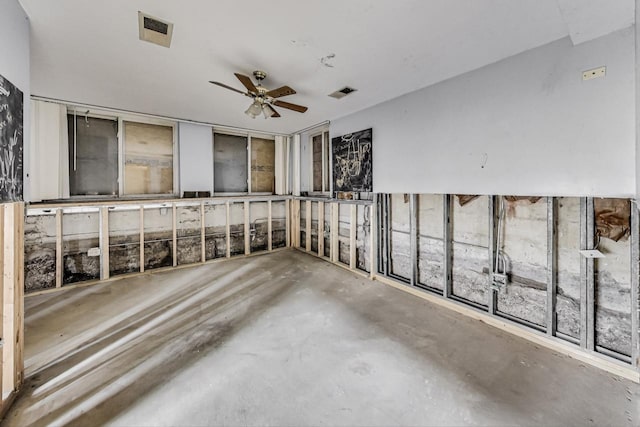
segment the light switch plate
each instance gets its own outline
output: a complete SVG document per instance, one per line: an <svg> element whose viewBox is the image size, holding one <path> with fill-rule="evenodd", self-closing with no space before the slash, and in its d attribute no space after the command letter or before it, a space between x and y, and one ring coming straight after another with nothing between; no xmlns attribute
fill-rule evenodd
<svg viewBox="0 0 640 427"><path fill-rule="evenodd" d="M581 250L580 253L583 257L588 258L604 258L605 256L603 253L598 250L593 249L595 250Z"/></svg>

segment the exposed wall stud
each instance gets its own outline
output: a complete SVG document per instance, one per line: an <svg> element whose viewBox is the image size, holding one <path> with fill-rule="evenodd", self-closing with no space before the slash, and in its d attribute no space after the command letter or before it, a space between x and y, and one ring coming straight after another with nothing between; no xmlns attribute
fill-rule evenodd
<svg viewBox="0 0 640 427"><path fill-rule="evenodd" d="M370 278L374 278L377 272L377 263L378 257L376 252L378 251L378 244L377 237L378 239L377 226L377 217L378 195L374 193L373 198L373 204L369 208L370 215L369 216L369 242L370 266L370 270L369 274Z"/></svg>
<svg viewBox="0 0 640 427"><path fill-rule="evenodd" d="M595 350L595 282L594 259L590 258L586 258L586 272L587 312L587 350ZM594 205L593 198L589 197L586 202L587 213L586 222L587 228L586 243L588 249L594 249L594 243L595 222L594 213Z"/></svg>
<svg viewBox="0 0 640 427"><path fill-rule="evenodd" d="M267 204L268 212L268 216L267 220L268 222L267 226L268 242L268 251L272 251L273 242L273 238L272 233L273 235L272 214L272 201L268 199Z"/></svg>
<svg viewBox="0 0 640 427"><path fill-rule="evenodd" d="M487 288L488 302L488 312L492 315L496 313L496 292L493 288L493 274L496 257L498 256L497 239L497 231L498 233L496 217L496 198L501 196L488 196L489 214L489 221L488 258L490 266L489 271Z"/></svg>
<svg viewBox="0 0 640 427"><path fill-rule="evenodd" d="M251 240L250 215L250 202L245 200L244 205L244 235L245 255L249 255L251 251L250 244Z"/></svg>
<svg viewBox="0 0 640 427"><path fill-rule="evenodd" d="M177 211L176 204L172 202L172 245L173 267L177 266Z"/></svg>
<svg viewBox="0 0 640 427"><path fill-rule="evenodd" d="M331 261L337 264L339 257L339 203L334 201L331 205L331 227L330 231L331 235Z"/></svg>
<svg viewBox="0 0 640 427"><path fill-rule="evenodd" d="M639 300L640 274L640 214L636 202L631 202L631 236L630 240L631 250L631 315L632 347L632 365L638 368L640 353L639 332L639 317L640 313Z"/></svg>
<svg viewBox="0 0 640 427"><path fill-rule="evenodd" d="M63 273L64 269L63 248L63 209L59 208L56 211L56 288L60 288L63 284Z"/></svg>
<svg viewBox="0 0 640 427"><path fill-rule="evenodd" d="M447 299L453 294L452 283L452 233L451 210L451 202L452 198L448 193L443 196L443 283L443 294Z"/></svg>
<svg viewBox="0 0 640 427"><path fill-rule="evenodd" d="M350 269L356 269L356 247L357 241L356 237L357 227L357 204L350 204L350 222L349 239L350 243L349 247L350 253L350 258L349 265Z"/></svg>
<svg viewBox="0 0 640 427"><path fill-rule="evenodd" d="M226 242L226 257L229 258L231 257L231 247L230 226L230 202L226 200L225 204L226 208Z"/></svg>
<svg viewBox="0 0 640 427"><path fill-rule="evenodd" d="M300 204L300 200L295 199L291 201L291 228L290 232L291 238L291 242L292 246L296 248L300 247L300 231L299 233L300 217L299 210Z"/></svg>
<svg viewBox="0 0 640 427"><path fill-rule="evenodd" d="M205 208L204 201L200 201L200 205L201 239L201 261L202 263L206 262L206 239L205 228L206 230L205 223Z"/></svg>
<svg viewBox="0 0 640 427"><path fill-rule="evenodd" d="M104 206L100 208L99 215L99 221L100 227L99 234L100 256L100 279L105 280L109 278L109 263L110 265L109 256L109 211L108 207Z"/></svg>
<svg viewBox="0 0 640 427"><path fill-rule="evenodd" d="M312 213L311 205L312 201L306 199L305 204L306 221L305 226L305 250L310 253L311 249L311 222L312 224L311 211Z"/></svg>
<svg viewBox="0 0 640 427"><path fill-rule="evenodd" d="M24 366L23 361L24 331L24 273L23 269L24 259L24 202L3 204L1 217L3 225L2 236L2 281L3 285L2 294L2 330L3 344L1 349L2 353L2 396L6 397L17 389L22 382Z"/></svg>
<svg viewBox="0 0 640 427"><path fill-rule="evenodd" d="M324 253L324 202L320 201L318 204L318 223L317 227L318 241L318 255L323 257Z"/></svg>
<svg viewBox="0 0 640 427"><path fill-rule="evenodd" d="M139 250L140 262L140 271L141 273L145 271L145 252L144 247L145 249L144 216L144 206L141 204L139 212L139 232L140 246Z"/></svg>
<svg viewBox="0 0 640 427"><path fill-rule="evenodd" d="M417 245L418 241L417 220L418 216L417 207L417 194L410 194L409 199L409 206L410 216L409 220L410 230L410 260L411 266L410 285L415 286L418 282L418 249Z"/></svg>
<svg viewBox="0 0 640 427"><path fill-rule="evenodd" d="M581 257L580 260L580 345L583 349L587 347L587 261L585 257ZM580 198L580 250L588 249L587 240L587 198Z"/></svg>
<svg viewBox="0 0 640 427"><path fill-rule="evenodd" d="M286 245L287 247L291 247L291 216L290 207L291 203L289 199L288 198L285 202L285 208L286 226L285 224L286 230L285 234L286 236Z"/></svg>
<svg viewBox="0 0 640 427"><path fill-rule="evenodd" d="M556 307L557 297L557 205L557 200L553 197L547 197L547 279L546 328L546 333L555 337L557 325Z"/></svg>
<svg viewBox="0 0 640 427"><path fill-rule="evenodd" d="M385 240L383 257L384 257L384 266L385 275L389 275L391 271L390 259L391 259L390 255L391 247L390 243L391 233L390 229L391 223L390 219L391 205L391 194L385 194L384 213L384 240Z"/></svg>

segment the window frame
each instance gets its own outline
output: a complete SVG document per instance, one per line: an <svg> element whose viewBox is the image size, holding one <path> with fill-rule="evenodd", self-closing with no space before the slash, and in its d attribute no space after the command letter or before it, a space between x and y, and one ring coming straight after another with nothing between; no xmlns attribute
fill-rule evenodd
<svg viewBox="0 0 640 427"><path fill-rule="evenodd" d="M232 136L247 137L247 143L246 157L247 163L247 192L215 192L215 170L213 174L213 190L212 197L226 197L256 195L260 196L265 195L275 195L277 191L271 192L256 192L252 191L251 160L252 149L251 144L252 138L274 141L274 150L276 150L276 134L265 134L253 132L244 132L237 130L232 130L219 127L212 127L213 168L215 168L215 133ZM277 157L274 160L274 179L276 176L276 169Z"/></svg>
<svg viewBox="0 0 640 427"><path fill-rule="evenodd" d="M118 194L114 195L71 195L71 189L69 186L69 200L86 200L103 199L107 200L112 199L117 199L121 198L119 185L120 177L120 143L119 139L120 129L120 124L116 115L105 112L78 108L80 107L67 106L67 116L75 116L78 118L85 118L83 117L114 121L117 125L117 133L116 137L118 141L118 158L117 162L118 172ZM70 160L68 167L69 167L67 173L70 180L71 177L71 169L73 166ZM69 154L71 151L71 145L75 144L75 141L69 140L68 142L69 150ZM76 154L76 148L74 147L74 157ZM69 133L71 129L67 129L67 133Z"/></svg>
<svg viewBox="0 0 640 427"><path fill-rule="evenodd" d="M176 121L165 119L155 118L126 113L115 112L88 108L71 105L67 105L67 115L75 115L78 117L85 117L101 119L112 120L117 123L118 159L118 172L117 176L118 182L118 195L70 195L69 200L102 200L117 199L121 200L134 199L147 199L172 198L178 196L179 182L179 161L178 126ZM172 147L173 180L171 193L137 194L124 194L125 178L125 155L124 151L126 142L124 132L124 121L143 124L147 124L171 127L173 136ZM74 141L67 141L70 146ZM68 173L70 177L71 172L69 169Z"/></svg>
<svg viewBox="0 0 640 427"><path fill-rule="evenodd" d="M119 194L119 198L133 198L137 199L177 197L179 186L179 168L178 129L177 122L168 120L144 117L138 117L126 114L120 114L118 117L118 156L119 172L118 176ZM152 125L171 127L173 136L172 147L172 162L173 166L172 177L172 191L169 193L158 193L124 194L126 176L125 171L125 159L126 139L124 133L124 122L129 122Z"/></svg>
<svg viewBox="0 0 640 427"><path fill-rule="evenodd" d="M329 197L332 193L332 179L331 143L329 129L328 127L324 127L314 132L309 134L308 145L309 143L309 156L308 160L309 170L309 189L308 194L311 196L316 196ZM313 139L318 136L321 136L322 146L321 152L322 154L322 191L314 191L313 150ZM325 158L325 148L327 151L327 158Z"/></svg>

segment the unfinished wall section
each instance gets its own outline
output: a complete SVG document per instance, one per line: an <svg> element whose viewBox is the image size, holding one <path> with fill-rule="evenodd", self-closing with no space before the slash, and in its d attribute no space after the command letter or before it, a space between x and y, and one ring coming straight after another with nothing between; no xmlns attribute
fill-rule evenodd
<svg viewBox="0 0 640 427"><path fill-rule="evenodd" d="M291 231L295 239L293 246L305 252L325 259L335 264L370 276L372 272L372 267L377 261L373 241L372 226L375 216L375 205L370 200L337 200L322 198L293 198L291 211L294 223L299 229Z"/></svg>
<svg viewBox="0 0 640 427"><path fill-rule="evenodd" d="M115 276L135 274L150 270L197 264L218 259L269 251L289 246L289 198L285 196L246 197L153 201L147 203L115 201L74 206L65 205L42 205L28 209L25 224L25 292L33 293L70 285L92 283Z"/></svg>
<svg viewBox="0 0 640 427"><path fill-rule="evenodd" d="M465 305L505 322L538 331L553 339L574 344L585 352L617 365L638 367L638 298L640 278L638 272L640 229L637 210L628 199L560 198L551 197L408 194L379 194L376 203L377 220L376 234L377 262L376 275Z"/></svg>

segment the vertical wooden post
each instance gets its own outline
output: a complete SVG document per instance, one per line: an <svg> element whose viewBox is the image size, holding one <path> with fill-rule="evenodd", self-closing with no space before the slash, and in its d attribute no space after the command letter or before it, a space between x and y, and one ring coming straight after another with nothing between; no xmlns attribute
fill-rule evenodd
<svg viewBox="0 0 640 427"><path fill-rule="evenodd" d="M319 201L318 204L318 224L317 228L318 242L318 256L324 256L324 202Z"/></svg>
<svg viewBox="0 0 640 427"><path fill-rule="evenodd" d="M311 215L312 210L311 207L311 201L306 199L305 204L306 217L305 234L306 239L305 244L305 249L307 252L311 251L311 224L312 220Z"/></svg>
<svg viewBox="0 0 640 427"><path fill-rule="evenodd" d="M172 264L174 267L177 266L177 211L176 204L172 202L172 252L173 262Z"/></svg>
<svg viewBox="0 0 640 427"><path fill-rule="evenodd" d="M453 241L452 243L453 230L451 218L452 216L452 199L451 195L445 194L443 197L443 275L443 294L445 298L449 298L453 295L452 278L452 255ZM490 266L490 273L492 270L492 266Z"/></svg>
<svg viewBox="0 0 640 427"><path fill-rule="evenodd" d="M109 279L110 271L109 267L110 263L109 255L109 211L108 207L104 206L100 208L99 216L100 228L99 234L100 256L100 279L103 280Z"/></svg>
<svg viewBox="0 0 640 427"><path fill-rule="evenodd" d="M205 262L206 261L206 257L205 226L205 208L204 201L201 201L200 206L200 210L201 232L201 262Z"/></svg>
<svg viewBox="0 0 640 427"><path fill-rule="evenodd" d="M330 231L331 235L331 261L335 263L339 260L339 202L335 202L331 204L331 227Z"/></svg>
<svg viewBox="0 0 640 427"><path fill-rule="evenodd" d="M350 269L356 269L356 245L357 241L356 237L357 229L357 204L350 204L350 244L349 248L350 252L350 260L349 265Z"/></svg>
<svg viewBox="0 0 640 427"><path fill-rule="evenodd" d="M557 205L554 197L547 197L547 278L546 327L546 333L551 336L556 336L557 320L556 312L557 296L557 229Z"/></svg>
<svg viewBox="0 0 640 427"><path fill-rule="evenodd" d="M139 235L140 243L140 272L145 272L145 247L144 224L144 207L145 206L141 205L139 215L139 229L140 237Z"/></svg>
<svg viewBox="0 0 640 427"><path fill-rule="evenodd" d="M230 259L231 253L231 248L230 227L230 202L226 200L225 204L226 208L226 257Z"/></svg>
<svg viewBox="0 0 640 427"><path fill-rule="evenodd" d="M415 287L419 282L419 268L418 243L419 239L418 234L418 204L419 202L417 194L409 194L410 217L409 221L410 227L410 251L411 269L410 284Z"/></svg>
<svg viewBox="0 0 640 427"><path fill-rule="evenodd" d="M60 207L56 211L56 288L60 288L63 284L63 267L64 269L63 260L64 260L63 255L63 211Z"/></svg>
<svg viewBox="0 0 640 427"><path fill-rule="evenodd" d="M22 382L23 376L24 314L24 282L23 274L24 252L24 202L2 204L3 241L2 258L3 305L2 328L3 345L2 350L2 396L4 397L15 391Z"/></svg>
<svg viewBox="0 0 640 427"><path fill-rule="evenodd" d="M286 237L286 246L289 247L291 246L291 219L290 204L290 200L288 199L286 200L285 201L285 211L286 223L285 227L286 227L285 233Z"/></svg>
<svg viewBox="0 0 640 427"><path fill-rule="evenodd" d="M245 200L244 205L244 235L245 251L245 255L249 255L251 251L250 244L250 238L251 240L250 231L250 202Z"/></svg>
<svg viewBox="0 0 640 427"><path fill-rule="evenodd" d="M373 203L370 208L369 223L369 241L370 269L369 276L372 280L377 273L377 266L378 236L377 215L378 201L378 195L374 193L373 199Z"/></svg>
<svg viewBox="0 0 640 427"><path fill-rule="evenodd" d="M300 200L296 199L292 201L292 227L291 225L292 233L292 238L293 246L297 248L300 247Z"/></svg>
<svg viewBox="0 0 640 427"><path fill-rule="evenodd" d="M272 233L273 235L272 218L272 201L268 200L267 204L268 210L268 216L267 220L268 222L267 226L268 232L267 230L268 236L268 251L272 251L273 242L273 238Z"/></svg>

